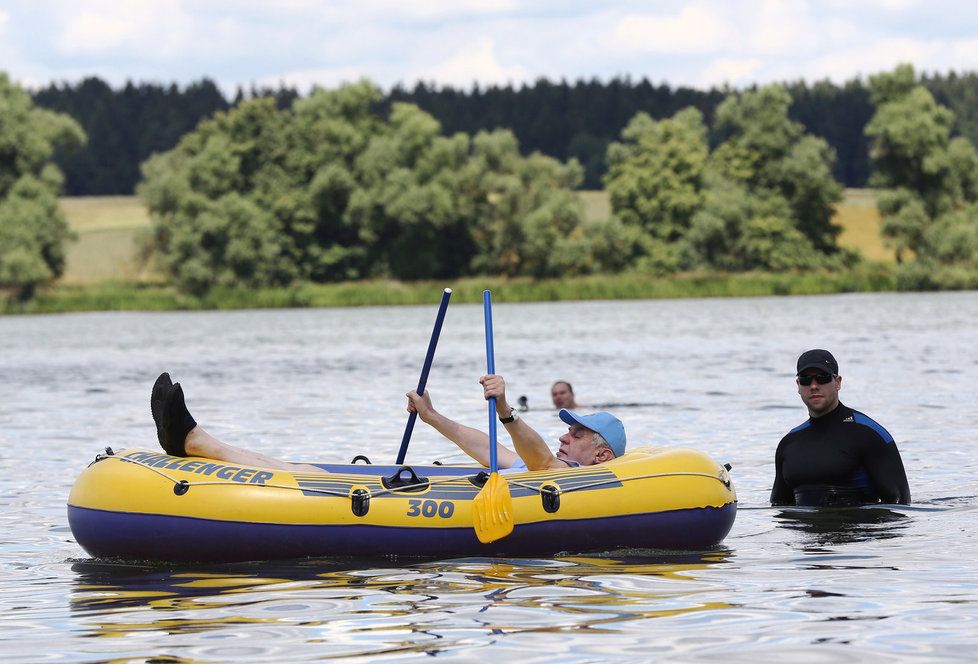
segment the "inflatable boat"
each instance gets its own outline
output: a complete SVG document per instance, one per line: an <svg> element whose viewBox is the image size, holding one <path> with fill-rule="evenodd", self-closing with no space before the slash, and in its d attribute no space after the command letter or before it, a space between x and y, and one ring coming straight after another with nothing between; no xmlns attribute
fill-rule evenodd
<svg viewBox="0 0 978 664"><path fill-rule="evenodd" d="M546 555L630 549L704 549L721 543L734 522L737 498L727 467L694 450L640 448L598 466L505 474L512 500L514 529L508 536L484 545L473 530L473 501L486 480L485 469L477 466L338 464L315 464L325 472L286 472L134 449L101 455L80 474L68 498L68 520L76 541L90 556L139 560L230 562L310 557L379 556L430 557L528 555Z"/></svg>

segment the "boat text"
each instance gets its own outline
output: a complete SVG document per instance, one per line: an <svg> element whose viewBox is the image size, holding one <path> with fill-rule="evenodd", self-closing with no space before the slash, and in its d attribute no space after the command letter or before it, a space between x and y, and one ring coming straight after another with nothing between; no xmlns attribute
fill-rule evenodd
<svg viewBox="0 0 978 664"><path fill-rule="evenodd" d="M167 455L148 452L132 452L121 457L148 466L194 473L240 483L264 485L266 481L273 477L275 473L249 468L245 468L198 460L191 460Z"/></svg>
<svg viewBox="0 0 978 664"><path fill-rule="evenodd" d="M431 518L437 516L443 518L450 518L454 512L454 503L450 501L443 501L414 499L410 499L408 510L406 514L410 517L420 517Z"/></svg>

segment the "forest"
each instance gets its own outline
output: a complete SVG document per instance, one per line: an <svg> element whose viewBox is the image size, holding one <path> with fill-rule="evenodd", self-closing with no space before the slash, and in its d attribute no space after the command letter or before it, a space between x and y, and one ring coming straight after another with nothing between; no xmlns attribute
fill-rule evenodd
<svg viewBox="0 0 978 664"><path fill-rule="evenodd" d="M626 79L552 82L542 79L528 85L475 87L465 90L422 83L394 87L377 103L383 111L396 102L411 102L437 119L446 133L467 133L504 128L512 131L525 155L537 151L563 161L576 157L584 169L581 189L600 189L607 169L606 150L636 113L643 112L655 119L667 118L686 106L698 109L709 126L718 105L731 93L729 89L700 90ZM252 98L272 96L280 108L289 107L301 94L289 87L238 89L232 98L226 98L214 82L206 79L184 87L151 83L129 83L116 90L98 78L89 78L74 84L54 83L31 93L36 105L73 117L87 134L88 142L72 150L58 150L54 160L65 175L65 194L73 196L132 194L140 177L139 167L152 153L167 151L202 120ZM834 178L846 187L865 187L870 176L869 143L863 132L873 113L868 80L854 79L844 83L795 81L782 84L792 97L788 116L802 125L806 132L822 138L835 150ZM978 144L978 73L921 75L920 83L955 114L953 132ZM720 143L721 135L710 135L711 144Z"/></svg>
<svg viewBox="0 0 978 664"><path fill-rule="evenodd" d="M858 249L838 244L841 227L832 221L847 184L872 186L881 220L880 234L898 263L891 273L898 289L971 288L978 284L978 152L970 134L974 107L964 103L972 76L920 77L909 64L844 85L771 84L744 90L693 91L618 80L608 84L551 84L459 92L424 87L386 92L368 80L301 95L290 89L241 91L229 102L209 80L184 88L128 85L120 92L95 79L30 93L0 72L0 288L21 302L64 274L66 246L73 238L57 196L136 193L149 213L153 226L142 250L151 255L167 283L188 296L204 298L217 291L378 280L409 282L477 277L542 280L607 275L653 279L692 274L840 274L862 270L868 261ZM611 212L600 218L585 217L580 190L597 186L607 196Z"/></svg>

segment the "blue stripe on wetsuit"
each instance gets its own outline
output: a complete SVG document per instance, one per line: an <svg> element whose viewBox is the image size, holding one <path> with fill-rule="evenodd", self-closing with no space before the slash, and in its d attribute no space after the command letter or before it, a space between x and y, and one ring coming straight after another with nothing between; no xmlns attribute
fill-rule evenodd
<svg viewBox="0 0 978 664"><path fill-rule="evenodd" d="M874 430L883 439L884 443L893 443L894 439L884 427L866 415L857 411L853 411L853 421L868 427Z"/></svg>
<svg viewBox="0 0 978 664"><path fill-rule="evenodd" d="M797 432L802 430L811 426L811 420L807 420L789 431L789 434Z"/></svg>

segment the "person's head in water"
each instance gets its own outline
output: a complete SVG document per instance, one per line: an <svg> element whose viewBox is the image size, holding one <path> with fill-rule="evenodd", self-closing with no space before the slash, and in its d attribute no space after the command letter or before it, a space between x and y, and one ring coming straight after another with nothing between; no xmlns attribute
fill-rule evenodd
<svg viewBox="0 0 978 664"><path fill-rule="evenodd" d="M551 394L554 407L558 409L562 408L573 409L578 407L575 397L573 389L570 383L566 381L560 380L554 383L551 389Z"/></svg>
<svg viewBox="0 0 978 664"><path fill-rule="evenodd" d="M811 417L816 418L831 412L838 406L842 379L839 373L838 363L829 351L821 349L813 349L803 353L797 361L796 380L799 395L806 406Z"/></svg>

